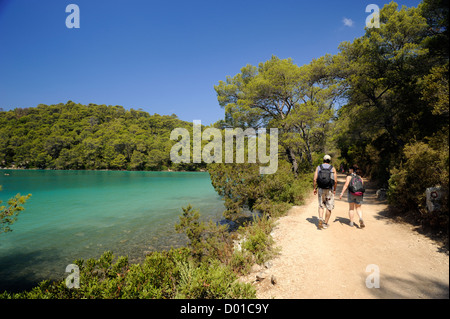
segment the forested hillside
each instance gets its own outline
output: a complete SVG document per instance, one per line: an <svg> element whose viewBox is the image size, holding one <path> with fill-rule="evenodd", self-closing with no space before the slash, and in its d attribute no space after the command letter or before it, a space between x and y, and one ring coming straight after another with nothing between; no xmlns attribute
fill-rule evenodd
<svg viewBox="0 0 450 319"><path fill-rule="evenodd" d="M82 105L70 101L65 104L49 105L39 105L34 108L17 108L13 110L0 112L0 166L7 167L65 169L161 170L170 169L196 170L200 164L174 164L170 162L170 149L175 142L170 140L170 132L177 127L192 128L192 124L179 120L176 115L152 115L140 110L126 110L121 106L111 106L90 104Z"/></svg>

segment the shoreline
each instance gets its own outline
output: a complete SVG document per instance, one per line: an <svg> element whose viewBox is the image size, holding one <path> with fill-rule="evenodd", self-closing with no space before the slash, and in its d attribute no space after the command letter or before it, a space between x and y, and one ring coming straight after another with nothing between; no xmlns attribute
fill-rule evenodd
<svg viewBox="0 0 450 319"><path fill-rule="evenodd" d="M82 259L86 260L91 258L96 259L100 258L103 252L109 250L113 251L114 257L128 256L130 264L141 264L149 253L157 252L168 251L172 248L182 248L186 247L186 240L183 234L177 234L173 227L172 222L164 223L167 227L164 233L155 233L146 240L139 241L134 240L133 236L129 236L129 230L117 233L117 236L123 237L119 247L112 249L106 247L104 242L98 243L93 239L89 241L88 235L81 231L72 236L76 240L84 241L88 240L89 242L80 246L79 251L89 253L86 256L78 255L68 258L66 265L77 259ZM118 174L109 174L103 173L97 174L83 173L79 174L78 172L91 171L100 171L98 170L64 170L9 168L10 169L0 168L0 181L4 173L10 173L12 176L5 176L0 184L2 184L15 181L14 175L17 177L23 175L34 176L55 175L62 174L65 176L79 175L83 176L96 175L101 176L134 175L126 173L129 171L121 171L117 170ZM20 277L16 288L9 288L6 290L17 292L24 291L19 287L25 287L30 289L36 286L40 281L48 279L53 280L60 280L59 275L64 275L63 268L55 277L50 276L38 277L36 282L33 281L34 275L29 278L24 277ZM233 226L231 222L223 217L223 209L218 209L216 214L216 209L210 209L201 215L207 222L210 220L218 224L228 224L231 229ZM173 171L170 173L180 173L179 177L193 178L196 180L199 178L209 184L210 180L209 176L203 175L207 172L191 172L194 173L203 173L203 174L182 174L190 171ZM138 171L141 172L150 172L147 174L134 174L140 176L144 179L148 177L153 176L149 173L162 172L157 175L170 179L178 174L164 174L170 171ZM47 251L44 249L38 249L36 253L29 252L30 256L40 256L38 252ZM17 260L15 255L12 251L7 257L11 256L12 260ZM174 218L173 224L178 222L178 213ZM1 194L8 198L8 193ZM6 281L5 286L9 286L9 281ZM215 201L207 201L211 204ZM172 199L176 204L176 199ZM77 171L71 173L68 171ZM90 256L92 250L93 256ZM24 209L27 210L26 204ZM156 240L159 242L152 242Z"/></svg>

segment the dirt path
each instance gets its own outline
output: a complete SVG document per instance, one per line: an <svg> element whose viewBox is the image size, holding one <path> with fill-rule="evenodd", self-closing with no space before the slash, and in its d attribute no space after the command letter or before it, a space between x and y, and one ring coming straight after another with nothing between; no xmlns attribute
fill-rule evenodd
<svg viewBox="0 0 450 319"><path fill-rule="evenodd" d="M364 198L363 215L366 228L349 227L348 206L345 195L342 200L337 199L329 222L330 228L322 230L317 229L317 197L312 195L307 201L306 205L293 207L286 216L277 221L277 225L272 234L276 245L281 249L280 254L270 262L270 268L258 269L247 277L247 281L254 281L256 273L263 274L266 279L256 283L258 298L294 299L313 298L390 298L449 298L449 253L439 251L439 246L428 238L412 230L412 226L394 222L382 215L386 213L387 203L376 199L375 189L368 189ZM369 275L369 282L374 284L375 268L366 270L367 265L376 265L379 270L379 287L368 288L365 281ZM340 174L336 194L340 194L346 176ZM272 284L270 279L272 275L276 278L276 283Z"/></svg>

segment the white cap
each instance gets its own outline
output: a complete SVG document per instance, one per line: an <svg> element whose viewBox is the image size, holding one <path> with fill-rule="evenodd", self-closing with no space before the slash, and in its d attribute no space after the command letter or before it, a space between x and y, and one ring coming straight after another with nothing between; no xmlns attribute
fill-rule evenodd
<svg viewBox="0 0 450 319"><path fill-rule="evenodd" d="M324 160L330 160L331 162L331 158L330 155L325 155L323 159Z"/></svg>

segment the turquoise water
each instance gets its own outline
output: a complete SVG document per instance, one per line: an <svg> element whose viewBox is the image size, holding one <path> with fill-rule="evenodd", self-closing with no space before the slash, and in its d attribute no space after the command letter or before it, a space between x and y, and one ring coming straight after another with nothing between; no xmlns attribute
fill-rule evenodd
<svg viewBox="0 0 450 319"><path fill-rule="evenodd" d="M190 204L201 212L202 216L218 221L221 217L224 207L223 202L212 187L208 173L200 172L140 172L106 171L61 171L39 170L0 170L0 183L3 187L0 196L4 206L8 199L20 192L23 196L31 192L32 196L27 202L17 221L11 226L12 232L0 234L0 291L27 289L43 279L61 279L67 276L64 269L76 259L98 258L105 250L112 250L115 256L128 255L131 262L140 262L149 251L178 247L185 243L185 236L175 232L174 225L182 212L181 208Z"/></svg>

